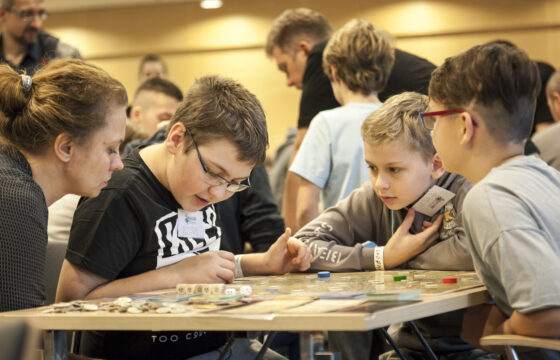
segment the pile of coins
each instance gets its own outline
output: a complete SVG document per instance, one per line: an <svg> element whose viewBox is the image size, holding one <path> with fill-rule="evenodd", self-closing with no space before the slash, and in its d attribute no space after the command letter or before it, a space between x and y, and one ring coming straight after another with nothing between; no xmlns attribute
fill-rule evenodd
<svg viewBox="0 0 560 360"><path fill-rule="evenodd" d="M118 299L111 301L101 302L97 304L88 303L87 301L79 300L63 303L56 303L46 308L43 312L46 313L63 313L76 311L77 312L84 312L103 311L135 314L149 312L153 312L161 314L170 313L178 314L179 313L184 313L193 309L190 307L179 303L161 302L162 303L143 300L134 300L129 297L119 297Z"/></svg>

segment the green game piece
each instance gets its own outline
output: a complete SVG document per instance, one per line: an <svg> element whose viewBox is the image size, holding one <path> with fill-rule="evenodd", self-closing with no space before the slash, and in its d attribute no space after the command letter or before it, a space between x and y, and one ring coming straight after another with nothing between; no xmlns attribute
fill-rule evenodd
<svg viewBox="0 0 560 360"><path fill-rule="evenodd" d="M398 276L393 276L394 283L395 282L399 282L405 280L406 280L407 276L403 275L396 275Z"/></svg>

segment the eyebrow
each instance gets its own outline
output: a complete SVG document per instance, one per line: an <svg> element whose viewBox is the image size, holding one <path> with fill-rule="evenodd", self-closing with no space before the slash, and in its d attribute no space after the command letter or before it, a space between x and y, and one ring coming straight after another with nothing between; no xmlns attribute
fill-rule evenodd
<svg viewBox="0 0 560 360"><path fill-rule="evenodd" d="M404 162L402 161L400 162L393 162L385 164L383 164L383 167L390 167L399 166L403 166ZM379 167L379 165L373 163L367 160L364 161L369 165L375 166Z"/></svg>
<svg viewBox="0 0 560 360"><path fill-rule="evenodd" d="M227 178L230 178L230 176L229 172L218 164L217 164L212 161L205 159L204 160L207 166L212 165L213 168L217 168L220 169L216 173L223 176ZM232 178L231 177L230 181L240 182L245 180L249 178L249 176L245 177L237 178Z"/></svg>

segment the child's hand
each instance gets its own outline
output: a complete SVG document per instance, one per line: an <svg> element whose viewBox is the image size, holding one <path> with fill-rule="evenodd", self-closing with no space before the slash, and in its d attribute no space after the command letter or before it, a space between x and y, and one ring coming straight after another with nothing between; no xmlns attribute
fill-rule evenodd
<svg viewBox="0 0 560 360"><path fill-rule="evenodd" d="M235 266L234 255L229 252L220 250L218 251L210 251L194 256L189 257L167 267L178 279L177 283L229 283L233 282L235 275Z"/></svg>
<svg viewBox="0 0 560 360"><path fill-rule="evenodd" d="M415 234L410 234L409 231L413 223L415 211L410 208L403 222L396 231L385 246L384 251L384 268L389 269L395 267L409 260L425 250L436 241L439 236L439 228L442 222L442 215L438 216L433 223L424 222L422 232Z"/></svg>
<svg viewBox="0 0 560 360"><path fill-rule="evenodd" d="M303 271L307 270L310 266L311 258L311 252L308 246L297 239L290 237L291 233L290 228L286 228L286 230L270 248L265 254L265 261L263 265L267 268L265 273L276 274L284 274L294 270Z"/></svg>

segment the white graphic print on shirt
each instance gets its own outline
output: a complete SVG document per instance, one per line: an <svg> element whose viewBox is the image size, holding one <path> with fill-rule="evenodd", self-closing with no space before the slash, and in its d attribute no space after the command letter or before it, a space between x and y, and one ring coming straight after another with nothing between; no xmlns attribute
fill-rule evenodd
<svg viewBox="0 0 560 360"><path fill-rule="evenodd" d="M162 217L156 221L154 229L158 239L159 246L156 269L157 268L173 264L186 258L192 256L211 250L219 250L221 237L221 228L216 225L216 214L214 206L210 206L200 211L203 216L195 216L196 219L203 230L198 232L204 234L204 238L197 238L185 236L179 236L178 231L178 223L179 217L177 212L172 212Z"/></svg>

